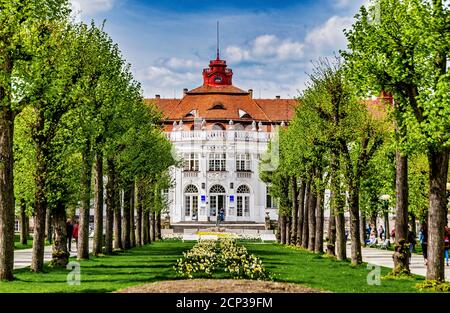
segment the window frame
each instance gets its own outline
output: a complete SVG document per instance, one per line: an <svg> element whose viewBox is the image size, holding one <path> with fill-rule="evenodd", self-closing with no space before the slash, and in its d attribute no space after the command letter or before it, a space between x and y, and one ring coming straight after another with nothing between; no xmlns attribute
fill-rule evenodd
<svg viewBox="0 0 450 313"><path fill-rule="evenodd" d="M212 152L208 154L208 171L211 172L224 172L227 170L226 167L226 153L222 153Z"/></svg>

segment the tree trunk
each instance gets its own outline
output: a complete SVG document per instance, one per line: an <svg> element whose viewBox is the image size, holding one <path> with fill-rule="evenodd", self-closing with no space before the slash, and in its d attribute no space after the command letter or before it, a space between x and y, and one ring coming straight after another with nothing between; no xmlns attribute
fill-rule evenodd
<svg viewBox="0 0 450 313"><path fill-rule="evenodd" d="M114 249L122 249L122 217L120 201L120 191L119 193L117 178L114 185L113 197L114 203Z"/></svg>
<svg viewBox="0 0 450 313"><path fill-rule="evenodd" d="M137 186L137 196L136 213L137 217L136 226L136 243L139 247L140 246L144 244L143 239L142 229L143 227L142 222L143 224L143 215L142 208L143 210L142 197L142 183L138 181Z"/></svg>
<svg viewBox="0 0 450 313"><path fill-rule="evenodd" d="M131 208L130 210L131 194L131 185L130 183L126 183L126 184L123 191L123 206L122 227L122 245L123 249L130 249L131 245L130 238L130 231L131 233L130 226L130 214Z"/></svg>
<svg viewBox="0 0 450 313"><path fill-rule="evenodd" d="M305 199L306 185L306 181L302 180L299 197L298 201L299 205L298 206L298 220L296 244L299 246L302 244L302 236L304 220Z"/></svg>
<svg viewBox="0 0 450 313"><path fill-rule="evenodd" d="M52 244L52 216L50 211L48 210L47 209L46 216L46 236L48 243Z"/></svg>
<svg viewBox="0 0 450 313"><path fill-rule="evenodd" d="M351 258L352 264L362 264L362 259L360 230L359 211L359 178L355 176L350 184L349 188L350 204L350 223L351 245Z"/></svg>
<svg viewBox="0 0 450 313"><path fill-rule="evenodd" d="M336 234L336 220L334 212L334 210L331 205L330 208L330 212L328 224L327 237L327 254L331 255L335 255ZM330 203L331 203L333 196L333 192L331 192L330 199Z"/></svg>
<svg viewBox="0 0 450 313"><path fill-rule="evenodd" d="M27 245L28 234L27 231L28 230L27 223L26 207L26 203L24 199L20 199L20 243L23 245Z"/></svg>
<svg viewBox="0 0 450 313"><path fill-rule="evenodd" d="M414 235L418 234L417 233L416 228L416 215L415 217L414 213L409 213L409 226Z"/></svg>
<svg viewBox="0 0 450 313"><path fill-rule="evenodd" d="M133 182L130 187L131 187L130 207L130 243L131 247L135 247L136 246L135 227L135 183Z"/></svg>
<svg viewBox="0 0 450 313"><path fill-rule="evenodd" d="M8 106L10 100L6 95L6 91L0 87L0 100L5 103L0 109L0 281L5 280L13 280L14 250L14 227L15 213L14 196L13 173L13 147L14 115L12 111ZM12 63L7 60L4 64L12 69Z"/></svg>
<svg viewBox="0 0 450 313"><path fill-rule="evenodd" d="M395 231L395 251L393 256L394 264L393 274L402 274L400 273L408 274L410 273L409 264L409 256L410 254L408 244L408 176L408 161L407 156L403 156L398 149L396 152L396 208Z"/></svg>
<svg viewBox="0 0 450 313"><path fill-rule="evenodd" d="M150 243L150 222L149 224L150 216L149 209L143 207L143 211L142 228L142 236L141 234L143 245Z"/></svg>
<svg viewBox="0 0 450 313"><path fill-rule="evenodd" d="M93 251L94 255L102 254L103 242L103 192L103 156L101 151L97 151L95 158L94 193L94 228Z"/></svg>
<svg viewBox="0 0 450 313"><path fill-rule="evenodd" d="M371 232L375 232L376 235L377 227L377 217L378 219L377 213L375 210L370 217L371 231Z"/></svg>
<svg viewBox="0 0 450 313"><path fill-rule="evenodd" d="M291 178L291 184L292 204L292 220L291 227L292 229L291 234L291 238L290 242L295 245L296 243L297 245L297 237L298 217L298 194L297 179L296 175Z"/></svg>
<svg viewBox="0 0 450 313"><path fill-rule="evenodd" d="M291 223L290 216L285 216L285 230L286 234L285 236L286 244L289 245L291 244Z"/></svg>
<svg viewBox="0 0 450 313"><path fill-rule="evenodd" d="M365 214L364 212L360 212L360 226L359 224L360 231L359 229L360 235L360 241L362 246L365 246L366 244L366 219Z"/></svg>
<svg viewBox="0 0 450 313"><path fill-rule="evenodd" d="M440 151L434 151L430 149L428 154L429 168L429 197L430 203L428 215L428 252L427 275L427 280L445 281L444 272L444 230L447 211L446 185L447 181L449 160L449 153L447 149Z"/></svg>
<svg viewBox="0 0 450 313"><path fill-rule="evenodd" d="M107 172L106 195L106 214L105 237L105 253L109 255L113 253L113 239L114 223L115 201L114 196L115 174L115 169L113 160L109 159L107 161Z"/></svg>
<svg viewBox="0 0 450 313"><path fill-rule="evenodd" d="M280 220L279 218L280 224L279 228L280 232L280 243L282 244L286 244L286 217L284 215L280 215Z"/></svg>
<svg viewBox="0 0 450 313"><path fill-rule="evenodd" d="M151 211L150 216L150 241L153 242L155 241L156 235L156 215L154 211Z"/></svg>
<svg viewBox="0 0 450 313"><path fill-rule="evenodd" d="M309 213L311 200L310 200L312 196L311 187L309 181L306 185L304 210L303 213L303 220L302 237L302 241L301 245L304 249L308 247L309 235Z"/></svg>
<svg viewBox="0 0 450 313"><path fill-rule="evenodd" d="M308 220L309 224L308 228L309 232L308 245L308 249L311 251L315 251L315 246L316 224L316 215L317 195L315 191L311 190L311 197L309 198L308 209L308 213L309 215Z"/></svg>
<svg viewBox="0 0 450 313"><path fill-rule="evenodd" d="M80 212L79 235L78 239L77 256L77 260L84 259L89 259L89 235L90 213L91 188L92 174L92 167L91 144L89 139L86 144L83 152L82 161L82 180L81 184L82 200L82 206Z"/></svg>
<svg viewBox="0 0 450 313"><path fill-rule="evenodd" d="M324 226L324 209L323 205L324 201L324 193L322 192L317 196L316 209L316 224L315 245L315 253L323 253L324 247L323 248Z"/></svg>
<svg viewBox="0 0 450 313"><path fill-rule="evenodd" d="M161 214L159 211L156 215L156 227L155 236L156 240L161 240Z"/></svg>
<svg viewBox="0 0 450 313"><path fill-rule="evenodd" d="M52 258L51 262L52 266L59 267L65 267L68 263L69 258L70 254L67 250L67 238L66 215L66 208L62 202L58 202L54 211L52 215L52 220L54 235L54 239L52 249Z"/></svg>
<svg viewBox="0 0 450 313"><path fill-rule="evenodd" d="M43 269L45 241L45 225L47 206L46 182L48 167L47 161L48 155L48 150L43 138L40 135L36 140L36 146L35 144L36 154L35 185L35 210L34 223L33 246L32 255L31 270L35 272L41 272ZM44 121L42 116L40 115L37 122L37 133L43 130Z"/></svg>
<svg viewBox="0 0 450 313"><path fill-rule="evenodd" d="M339 175L339 153L334 150L331 163L331 183L333 195L332 207L334 211L336 222L336 239L335 250L336 256L338 260L346 260L347 256L346 250L345 229L345 218L344 213L345 199L341 192L341 181Z"/></svg>

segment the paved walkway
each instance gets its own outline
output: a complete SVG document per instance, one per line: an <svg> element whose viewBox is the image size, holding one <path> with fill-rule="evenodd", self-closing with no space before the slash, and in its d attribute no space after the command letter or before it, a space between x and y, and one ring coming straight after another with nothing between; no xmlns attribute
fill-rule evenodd
<svg viewBox="0 0 450 313"><path fill-rule="evenodd" d="M370 264L383 266L393 268L394 266L392 257L393 253L392 251L373 248L366 248L362 248L363 261ZM426 267L424 264L423 256L418 254L413 254L412 257L410 267L412 273L417 275L426 276ZM450 268L446 267L445 271L446 281L450 280ZM347 256L350 257L350 245L347 245Z"/></svg>
<svg viewBox="0 0 450 313"><path fill-rule="evenodd" d="M26 267L31 265L32 255L32 249L23 249L21 250L15 250L14 253L14 269L17 269ZM51 260L52 252L52 246L45 246L44 255L44 262L47 262ZM77 251L76 250L76 244L72 242L72 251L70 252L70 256L76 256ZM89 245L90 252L92 249L92 240L90 240Z"/></svg>

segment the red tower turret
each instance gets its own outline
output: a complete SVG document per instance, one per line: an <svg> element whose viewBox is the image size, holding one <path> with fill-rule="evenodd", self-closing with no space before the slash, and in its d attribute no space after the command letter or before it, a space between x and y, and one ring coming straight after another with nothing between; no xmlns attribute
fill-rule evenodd
<svg viewBox="0 0 450 313"><path fill-rule="evenodd" d="M232 79L233 73L231 69L227 68L226 61L220 59L218 55L216 60L210 60L209 68L203 69L203 77L204 81L203 85L212 86L217 86L232 85Z"/></svg>
<svg viewBox="0 0 450 313"><path fill-rule="evenodd" d="M232 74L233 76L232 70L227 68L226 61L220 59L219 50L219 22L217 22L217 53L216 60L210 60L209 68L203 69L203 77L204 81L203 85L208 86L221 86L232 85Z"/></svg>

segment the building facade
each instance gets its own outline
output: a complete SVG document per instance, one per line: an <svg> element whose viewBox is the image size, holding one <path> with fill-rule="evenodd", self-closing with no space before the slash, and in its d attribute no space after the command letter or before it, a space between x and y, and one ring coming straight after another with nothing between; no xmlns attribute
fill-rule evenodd
<svg viewBox="0 0 450 313"><path fill-rule="evenodd" d="M161 109L164 117L164 131L174 147L174 153L180 160L181 166L170 169L174 184L168 193L170 221L172 225L195 223L214 224L219 220L224 224L263 224L267 215L272 219L277 218L274 202L268 193L268 186L259 179L258 167L261 159L271 157L266 155L269 142L277 135L277 128L285 126L293 116L296 100L277 97L273 99L254 99L252 90L245 91L232 85L233 71L227 67L227 63L218 56L215 60L210 61L209 67L203 70L203 85L192 90L184 89L182 99L163 99L158 95L153 99L147 99L148 103L153 102Z"/></svg>

